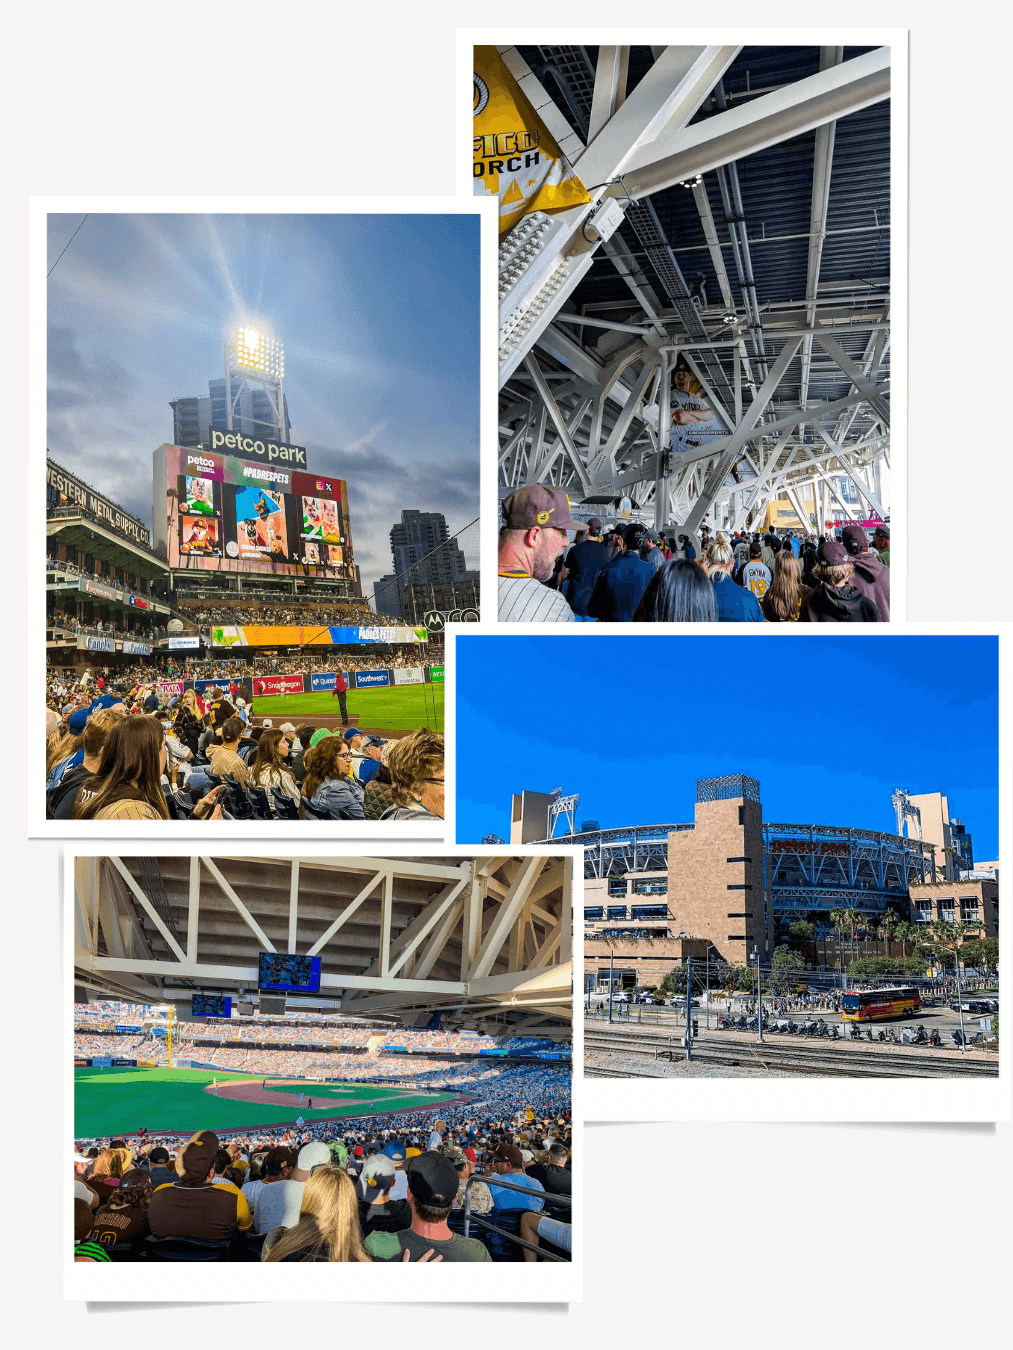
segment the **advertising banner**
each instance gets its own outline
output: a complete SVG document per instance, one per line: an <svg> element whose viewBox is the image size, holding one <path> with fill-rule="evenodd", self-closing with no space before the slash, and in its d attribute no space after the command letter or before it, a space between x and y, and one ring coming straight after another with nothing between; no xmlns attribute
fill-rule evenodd
<svg viewBox="0 0 1013 1350"><path fill-rule="evenodd" d="M184 690L184 681L164 681L155 684L154 689L161 699L166 700L173 697L177 697L181 696Z"/></svg>
<svg viewBox="0 0 1013 1350"><path fill-rule="evenodd" d="M91 1063L95 1066L99 1066L103 1067L112 1065L112 1058L108 1056L102 1057L92 1057Z"/></svg>
<svg viewBox="0 0 1013 1350"><path fill-rule="evenodd" d="M78 635L76 641L76 648L84 650L106 652L115 652L116 648L115 640L110 637L102 637L91 635Z"/></svg>
<svg viewBox="0 0 1013 1350"><path fill-rule="evenodd" d="M214 626L211 631L211 645L217 647L335 645L366 643L419 643L428 641L427 631L406 626L380 627L337 626L328 628L318 626L276 626L245 625L241 626Z"/></svg>
<svg viewBox="0 0 1013 1350"><path fill-rule="evenodd" d="M112 600L119 599L119 592L113 587L90 578L82 578L79 583L79 588L82 592L102 598Z"/></svg>
<svg viewBox="0 0 1013 1350"><path fill-rule="evenodd" d="M252 682L254 697L285 694L303 693L303 676L294 674L262 677L254 677Z"/></svg>
<svg viewBox="0 0 1013 1350"><path fill-rule="evenodd" d="M92 1065L92 1060L88 1058L75 1057L74 1062L74 1067L86 1067Z"/></svg>
<svg viewBox="0 0 1013 1350"><path fill-rule="evenodd" d="M355 688L366 688L390 685L390 672L386 670L376 670L368 671L360 670L355 672Z"/></svg>
<svg viewBox="0 0 1013 1350"><path fill-rule="evenodd" d="M58 504L62 508L75 503L89 514L98 518L99 522L146 548L150 547L150 531L137 519L128 515L109 500L96 493L80 479L57 466L54 462L47 459L46 481L48 487L53 487L58 495Z"/></svg>
<svg viewBox="0 0 1013 1350"><path fill-rule="evenodd" d="M854 525L858 525L869 530L874 530L876 526L883 524L882 519L875 515L868 518L857 520L839 518L826 521L827 526L836 529L842 529L849 524Z"/></svg>
<svg viewBox="0 0 1013 1350"><path fill-rule="evenodd" d="M146 610L152 608L149 601L140 597L131 594L128 598L128 602L130 606Z"/></svg>
<svg viewBox="0 0 1013 1350"><path fill-rule="evenodd" d="M207 690L212 690L216 688L220 688L226 691L228 690L231 682L228 678L219 678L217 679L203 679L195 680L193 684L194 689L199 693L203 694Z"/></svg>
<svg viewBox="0 0 1013 1350"><path fill-rule="evenodd" d="M474 50L473 95L473 185L475 195L499 198L499 232L501 237L529 211L553 212L590 201L590 197L494 46L476 46Z"/></svg>
<svg viewBox="0 0 1013 1350"><path fill-rule="evenodd" d="M114 1031L124 1033L132 1033L139 1034L141 1029L139 1026L133 1025L122 1025L118 1024L114 1026Z"/></svg>
<svg viewBox="0 0 1013 1350"><path fill-rule="evenodd" d="M112 1057L111 1062L111 1066L116 1067L136 1067L136 1059L123 1057Z"/></svg>
<svg viewBox="0 0 1013 1350"><path fill-rule="evenodd" d="M399 685L420 684L424 683L424 676L422 668L395 668L393 671L394 681L395 685Z"/></svg>
<svg viewBox="0 0 1013 1350"><path fill-rule="evenodd" d="M434 666L430 668L430 681L433 683L444 682L444 666Z"/></svg>
<svg viewBox="0 0 1013 1350"><path fill-rule="evenodd" d="M124 654L149 655L151 651L151 645L140 642L124 640L122 644L122 650Z"/></svg>
<svg viewBox="0 0 1013 1350"><path fill-rule="evenodd" d="M200 639L199 635L194 635L190 636L177 636L169 637L168 642L168 646L169 650L197 650L200 646Z"/></svg>
<svg viewBox="0 0 1013 1350"><path fill-rule="evenodd" d="M334 689L336 681L336 674L324 672L314 672L310 674L310 691L328 691Z"/></svg>
<svg viewBox="0 0 1013 1350"><path fill-rule="evenodd" d="M136 1062L137 1067L149 1067L153 1068L157 1066L155 1061L138 1059Z"/></svg>

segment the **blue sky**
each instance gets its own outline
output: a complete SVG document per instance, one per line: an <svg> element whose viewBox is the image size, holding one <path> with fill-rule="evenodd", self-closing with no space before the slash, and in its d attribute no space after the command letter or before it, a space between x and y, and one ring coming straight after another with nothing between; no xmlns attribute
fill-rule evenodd
<svg viewBox="0 0 1013 1350"><path fill-rule="evenodd" d="M471 215L91 215L58 263L48 284L48 449L55 459L150 525L152 450L172 438L171 398L208 394L208 381L223 376L223 341L241 317L270 325L285 345L285 386L294 443L308 447L310 469L348 479L354 551L366 593L392 566L388 533L405 507L444 512L452 534L478 517L479 219ZM82 216L49 216L47 271L69 240Z"/></svg>
<svg viewBox="0 0 1013 1350"><path fill-rule="evenodd" d="M897 786L913 793L943 792L972 835L975 857L986 861L998 855L998 645L996 637L885 636L873 638L795 635L777 642L744 636L491 637L464 635L457 637L457 843L477 842L489 831L509 840L510 794L523 790L580 792L578 819L598 818L602 827L693 821L696 779L744 772L759 781L765 820L827 824L896 832L890 797Z"/></svg>

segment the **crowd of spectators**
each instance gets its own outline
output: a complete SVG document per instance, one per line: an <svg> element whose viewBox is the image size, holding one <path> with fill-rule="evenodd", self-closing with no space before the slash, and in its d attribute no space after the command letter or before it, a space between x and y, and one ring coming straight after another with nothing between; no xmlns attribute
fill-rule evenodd
<svg viewBox="0 0 1013 1350"><path fill-rule="evenodd" d="M499 554L499 617L501 621L656 622L660 621L873 622L889 621L890 529L882 524L871 537L863 526L852 523L830 536L788 530L782 534L701 529L699 536L654 530L636 522L604 532L600 518L581 522L570 516L566 495L559 489L536 485L519 489L504 501Z"/></svg>
<svg viewBox="0 0 1013 1350"><path fill-rule="evenodd" d="M244 603L228 602L210 605L204 600L196 602L177 597L176 608L180 619L208 632L213 626L265 625L270 626L304 626L318 623L321 627L385 623L383 616L378 617L364 600L300 601L296 604L251 602L244 597Z"/></svg>
<svg viewBox="0 0 1013 1350"><path fill-rule="evenodd" d="M425 726L399 739L384 740L349 726L343 733L306 724L253 725L253 710L237 692L215 687L206 698L193 689L171 696L157 683L124 685L118 676L93 675L89 669L72 690L54 674L47 679L46 793L49 818L106 819L335 819L428 820L443 819L444 740Z"/></svg>

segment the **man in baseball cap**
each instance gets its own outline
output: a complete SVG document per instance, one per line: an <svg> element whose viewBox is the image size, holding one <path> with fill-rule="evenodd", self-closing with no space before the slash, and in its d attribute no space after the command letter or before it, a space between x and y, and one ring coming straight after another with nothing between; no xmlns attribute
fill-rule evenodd
<svg viewBox="0 0 1013 1350"><path fill-rule="evenodd" d="M321 1141L313 1141L302 1146L298 1154L296 1165L288 1176L274 1177L257 1194L254 1209L254 1227L257 1232L266 1233L279 1226L286 1228L294 1226L298 1221L305 1184L315 1169L332 1164L329 1146Z"/></svg>
<svg viewBox="0 0 1013 1350"><path fill-rule="evenodd" d="M805 600L799 617L802 622L877 622L880 614L874 603L853 584L854 569L851 557L843 544L831 539L822 544L822 561L812 572L818 585Z"/></svg>
<svg viewBox="0 0 1013 1350"><path fill-rule="evenodd" d="M220 1241L232 1238L238 1230L245 1231L252 1226L252 1215L249 1206L238 1188L231 1183L213 1185L215 1157L221 1147L217 1137L212 1131L200 1131L178 1151L175 1168L177 1181L157 1187L152 1194L148 1209L149 1228L155 1237L171 1236L196 1238L206 1241Z"/></svg>
<svg viewBox="0 0 1013 1350"><path fill-rule="evenodd" d="M872 540L872 546L878 553L881 560L885 566L890 567L890 527L884 524L877 527L874 532Z"/></svg>
<svg viewBox="0 0 1013 1350"><path fill-rule="evenodd" d="M841 539L853 568L852 584L875 605L879 612L880 621L890 621L890 573L877 552L870 549L866 528L858 524L849 524L842 529Z"/></svg>
<svg viewBox="0 0 1013 1350"><path fill-rule="evenodd" d="M482 1262L491 1260L489 1252L482 1242L475 1238L466 1238L451 1231L447 1223L458 1189L458 1173L452 1161L436 1152L427 1152L411 1159L407 1167L408 1199L412 1215L411 1228L395 1233L373 1231L367 1237L363 1245L375 1261L396 1261L440 1258L452 1262Z"/></svg>
<svg viewBox="0 0 1013 1350"><path fill-rule="evenodd" d="M499 596L498 617L501 622L573 622L573 613L560 592L543 584L550 579L557 559L568 544L567 531L582 529L582 524L570 515L568 496L560 489L536 484L517 489L502 502L503 522L499 544Z"/></svg>

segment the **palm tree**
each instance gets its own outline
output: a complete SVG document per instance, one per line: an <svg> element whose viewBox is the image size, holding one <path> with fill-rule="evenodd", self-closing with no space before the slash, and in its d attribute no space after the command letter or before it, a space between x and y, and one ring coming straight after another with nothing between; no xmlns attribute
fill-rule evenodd
<svg viewBox="0 0 1013 1350"><path fill-rule="evenodd" d="M846 930L848 926L848 921L846 911L840 907L835 907L830 912L829 916L831 925L834 929L838 936L839 947L842 942L842 935ZM842 951L842 969L844 964L843 955Z"/></svg>
<svg viewBox="0 0 1013 1350"><path fill-rule="evenodd" d="M858 954L857 941L857 935L859 927L864 923L864 917L861 912L856 907L852 906L845 911L845 918L850 930L853 951L856 958Z"/></svg>
<svg viewBox="0 0 1013 1350"><path fill-rule="evenodd" d="M893 909L887 908L880 920L880 929L883 931L885 939L885 954L888 958L890 954L889 945L891 932L897 928L900 921L899 917Z"/></svg>
<svg viewBox="0 0 1013 1350"><path fill-rule="evenodd" d="M902 918L895 923L894 932L896 939L902 943L902 956L907 957L906 946L909 941L913 942L919 940L919 933L923 925L916 925L907 920Z"/></svg>

